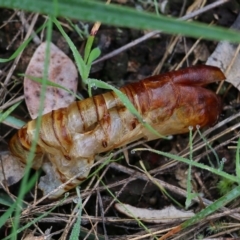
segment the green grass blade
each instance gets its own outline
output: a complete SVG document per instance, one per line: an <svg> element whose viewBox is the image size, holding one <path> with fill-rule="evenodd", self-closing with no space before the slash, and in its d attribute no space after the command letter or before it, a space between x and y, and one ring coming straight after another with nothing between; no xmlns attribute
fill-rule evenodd
<svg viewBox="0 0 240 240"><path fill-rule="evenodd" d="M224 206L240 196L240 186L237 186L222 197L218 199L213 203L195 215L195 216L181 224L178 228L177 226L178 230L186 228L200 221ZM240 182L239 177L233 176L222 171L219 171L219 169L215 169L199 163L171 154L159 151L150 149L139 148L137 149L132 150L135 151L149 151L157 153L169 158L170 158L189 164L189 165L198 167L207 170L220 176L223 176L232 181L232 180L238 183L239 184ZM236 153L236 158L239 158L239 156L240 140L239 139L238 145L238 149Z"/></svg>
<svg viewBox="0 0 240 240"><path fill-rule="evenodd" d="M212 147L208 141L202 134L198 126L196 129L201 138L209 149L210 149L213 154L214 155L217 162L219 169L221 165L221 164L218 156L216 152L213 147Z"/></svg>
<svg viewBox="0 0 240 240"><path fill-rule="evenodd" d="M61 85L51 81L47 79L39 78L32 76L23 74L19 74L19 76L23 76L28 78L33 81L41 84L44 82L42 81L45 81L47 86L55 87L61 89L62 89L74 96L76 98L80 100L82 100L82 98L81 98L76 94L72 91Z"/></svg>
<svg viewBox="0 0 240 240"><path fill-rule="evenodd" d="M227 173L218 169L213 168L208 166L194 161L192 162L188 159L173 154L160 151L152 149L142 148L136 148L132 150L133 152L140 151L148 151L153 152L160 155L164 156L170 159L174 159L174 160L182 162L187 164L191 164L192 166L196 167L212 172L212 173L217 175L228 179L233 182L240 183L240 179L237 177L233 175Z"/></svg>
<svg viewBox="0 0 240 240"><path fill-rule="evenodd" d="M100 56L101 52L99 48L97 47L95 48L90 52L87 62L88 65L91 65L93 61L94 61Z"/></svg>
<svg viewBox="0 0 240 240"><path fill-rule="evenodd" d="M0 204L3 205L10 207L14 204L14 202L12 198L10 198L10 197L7 193L3 192L0 192ZM1 219L0 221L1 223Z"/></svg>
<svg viewBox="0 0 240 240"><path fill-rule="evenodd" d="M0 58L0 63L3 63L8 62L13 60L23 51L33 38L34 37L30 37L22 43L17 49L9 58L5 59ZM36 33L38 33L43 30L46 26L47 23L44 23L43 25L39 27L36 31Z"/></svg>
<svg viewBox="0 0 240 240"><path fill-rule="evenodd" d="M236 156L236 174L239 179L240 179L240 138L239 138L237 147Z"/></svg>
<svg viewBox="0 0 240 240"><path fill-rule="evenodd" d="M92 47L93 43L95 37L93 36L89 36L87 40L87 41L84 51L84 62L87 63Z"/></svg>
<svg viewBox="0 0 240 240"><path fill-rule="evenodd" d="M15 209L15 208L21 210L21 206L26 207L24 203L23 204L22 199L18 198L17 199L14 203L11 204L10 208L6 211L5 212L0 218L0 230L1 228L9 218L12 214ZM35 174L29 181L27 185L24 190L23 189L24 194L30 190L34 185L39 175L37 174Z"/></svg>
<svg viewBox="0 0 240 240"><path fill-rule="evenodd" d="M227 40L233 42L240 42L240 33L231 29L229 30L220 27L208 26L205 24L194 22L188 22L180 21L170 17L143 12L138 11L132 8L111 4L107 5L103 2L88 0L58 0L57 5L57 11L56 8L56 2L47 0L36 1L28 0L0 0L0 6L3 7L15 9L19 9L46 14L53 16L59 16L94 22L99 21L106 24L141 29L154 29L166 32L172 34L181 34L187 36L198 37L203 37L207 39L220 40Z"/></svg>
<svg viewBox="0 0 240 240"><path fill-rule="evenodd" d="M0 58L0 63L4 63L10 61L12 61L14 59L22 52L32 39L33 38L30 38L28 39L21 44L17 49L9 58L5 59Z"/></svg>
<svg viewBox="0 0 240 240"><path fill-rule="evenodd" d="M74 58L75 59L78 70L83 82L86 84L87 84L86 80L88 77L90 70L91 69L87 66L86 65L82 57L79 53L74 44L67 34L66 34L64 30L60 24L57 19L53 19L54 24L55 24L67 42L73 54Z"/></svg>
<svg viewBox="0 0 240 240"><path fill-rule="evenodd" d="M82 201L79 188L77 186L76 189L78 198L77 203L77 209L78 211L77 216L77 220L74 225L71 232L70 239L71 240L78 240L80 235L81 218L82 214Z"/></svg>
<svg viewBox="0 0 240 240"><path fill-rule="evenodd" d="M227 194L220 198L210 205L195 215L195 216L181 224L181 228L185 228L194 224L203 219L212 213L223 207L230 202L240 196L240 186L238 186L232 190Z"/></svg>
<svg viewBox="0 0 240 240"><path fill-rule="evenodd" d="M50 213L59 206L63 203L66 198L66 196L62 199L64 200L58 201L60 202L53 207L53 208L37 217L33 220L22 227L17 229L17 232L16 233L12 233L5 238L1 240L6 240L14 237L14 235L20 233L26 229L27 229L32 225L36 223L40 220L47 216Z"/></svg>
<svg viewBox="0 0 240 240"><path fill-rule="evenodd" d="M1 121L7 125L9 125L15 127L16 129L20 129L22 127L26 124L25 122L12 116L8 116L4 119L6 120ZM1 116L5 113L0 113L0 117L3 117Z"/></svg>
<svg viewBox="0 0 240 240"><path fill-rule="evenodd" d="M0 123L6 119L11 113L13 111L19 106L22 101L20 101L18 102L13 105L7 110L6 111L1 113L0 118Z"/></svg>
<svg viewBox="0 0 240 240"><path fill-rule="evenodd" d="M193 164L189 164L188 172L187 177L187 194L185 204L186 210L191 204L191 203L192 199L197 195L192 193L192 183L191 179L192 173L192 165ZM193 150L192 139L192 135L193 127L189 127L189 159L191 163L193 162Z"/></svg>
<svg viewBox="0 0 240 240"><path fill-rule="evenodd" d="M10 217L15 209L17 205L17 202L16 202L12 204L8 210L4 212L0 218L0 230L2 227Z"/></svg>
<svg viewBox="0 0 240 240"><path fill-rule="evenodd" d="M48 73L48 69L50 57L49 58L50 50L49 52L50 47L50 43L52 30L52 22L50 17L47 23L47 41L46 56L44 64L44 74L41 90L40 102L39 111L39 118L37 118L36 123L35 139L33 139L29 153L27 159L27 163L25 169L25 173L23 178L21 182L20 188L18 196L17 201L18 202L20 207L16 208L13 225L12 232L11 234L13 239L16 239L18 232L17 230L19 225L20 220L21 208L22 198L23 200L25 193L26 195L26 190L29 186L29 176L30 172L31 164L34 158L34 155L37 144L37 140L39 135L39 131L41 122L41 116L43 111L44 105L44 98L47 86L45 81L44 80L45 79L47 79Z"/></svg>

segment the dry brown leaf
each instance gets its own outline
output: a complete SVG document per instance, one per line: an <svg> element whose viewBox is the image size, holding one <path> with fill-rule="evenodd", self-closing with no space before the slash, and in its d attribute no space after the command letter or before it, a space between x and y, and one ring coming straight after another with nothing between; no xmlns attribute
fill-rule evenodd
<svg viewBox="0 0 240 240"><path fill-rule="evenodd" d="M36 237L32 234L30 234L26 236L23 240L45 240L47 239L43 236Z"/></svg>
<svg viewBox="0 0 240 240"><path fill-rule="evenodd" d="M48 68L48 80L58 84L76 93L78 80L78 75L77 70L74 64L70 58L57 47L52 43L50 45L50 62ZM67 107L70 103L74 101L75 96L62 89L54 87L47 87L44 104L44 109L43 114L63 107ZM40 103L41 89L41 84L29 79L30 78L24 77L24 88L25 100L30 114L33 120L38 116L39 107ZM35 77L39 78L43 78L44 74L44 64L46 48L47 45L44 41L36 50L29 64L25 73L26 75Z"/></svg>
<svg viewBox="0 0 240 240"><path fill-rule="evenodd" d="M34 234L32 233L28 234L23 240L50 240L51 238L52 237L40 236L34 236Z"/></svg>
<svg viewBox="0 0 240 240"><path fill-rule="evenodd" d="M141 221L151 223L169 223L174 221L185 220L194 216L194 213L191 211L178 210L173 206L169 206L161 210L151 209L147 209L139 208L132 206L128 204L123 204L115 203L115 208L120 212L124 214L129 217L134 218L140 219Z"/></svg>
<svg viewBox="0 0 240 240"><path fill-rule="evenodd" d="M210 55L209 49L208 48L206 44L204 43L199 43L193 51L195 59L198 60L203 61L201 62L206 62L208 58Z"/></svg>
<svg viewBox="0 0 240 240"><path fill-rule="evenodd" d="M240 55L238 51L237 52L238 46L239 45L226 42L220 42L217 46L215 50L212 54L208 59L206 63L208 65L216 66L220 68L225 73L229 66L231 67L227 73L226 72L226 77L227 77L226 81L230 83L234 86L239 90L240 90L240 67L239 69L240 63ZM239 15L233 25L234 29L240 29L240 15Z"/></svg>
<svg viewBox="0 0 240 240"><path fill-rule="evenodd" d="M0 162L1 160L0 167L0 182L4 185L10 186L16 183L23 177L25 165L20 162L17 158L10 153L8 152L1 152L0 155ZM1 183L0 185L0 189L2 187Z"/></svg>
<svg viewBox="0 0 240 240"><path fill-rule="evenodd" d="M228 42L220 42L213 53L212 54L208 59L206 64L216 66L220 68L225 72L230 64L236 53L237 47L236 45ZM233 63L229 72L228 72L226 81L230 83L234 86L239 90L240 90L240 67L239 69L240 63L240 57L239 52Z"/></svg>

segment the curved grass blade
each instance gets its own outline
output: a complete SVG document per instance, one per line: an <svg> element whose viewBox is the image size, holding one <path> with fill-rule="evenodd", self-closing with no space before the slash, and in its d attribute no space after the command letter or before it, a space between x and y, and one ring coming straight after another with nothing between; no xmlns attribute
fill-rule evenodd
<svg viewBox="0 0 240 240"><path fill-rule="evenodd" d="M172 236L177 233L186 228L202 220L208 216L209 215L215 212L219 209L232 201L240 196L240 186L238 186L232 190L227 194L220 198L210 205L195 215L195 216L181 224L175 227L170 231L166 234L162 236L159 240L163 240L168 239L168 237Z"/></svg>
<svg viewBox="0 0 240 240"><path fill-rule="evenodd" d="M19 106L22 101L20 101L18 102L13 105L7 110L6 111L1 113L0 118L0 123L4 121L11 113L12 112Z"/></svg>
<svg viewBox="0 0 240 240"><path fill-rule="evenodd" d="M227 40L233 42L240 42L240 33L231 29L225 29L221 27L208 26L197 22L189 22L179 21L179 20L161 15L156 15L149 13L138 11L132 8L111 4L107 5L104 3L99 1L85 0L61 0L55 1L43 0L34 2L31 0L16 0L12 1L0 0L0 6L3 7L15 9L14 8L46 14L53 16L59 16L94 22L99 21L106 24L141 29L154 29L173 34L179 34L198 38L202 37L206 39L219 40Z"/></svg>
<svg viewBox="0 0 240 240"><path fill-rule="evenodd" d="M195 167L196 167L212 172L212 173L222 177L225 178L229 179L230 181L235 182L240 184L240 180L239 178L235 176L211 167L194 161L190 161L189 159L169 153L164 152L152 149L142 148L137 148L132 150L133 152L140 151L149 151L166 157L172 159L185 163L189 165L190 164Z"/></svg>

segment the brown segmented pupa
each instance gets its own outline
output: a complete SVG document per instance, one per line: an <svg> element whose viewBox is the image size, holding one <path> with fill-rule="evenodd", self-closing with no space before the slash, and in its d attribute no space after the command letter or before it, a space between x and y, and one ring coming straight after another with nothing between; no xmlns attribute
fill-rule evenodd
<svg viewBox="0 0 240 240"><path fill-rule="evenodd" d="M114 92L110 92L70 104L67 108L62 108L51 112L42 116L39 139L37 141L37 147L32 165L36 169L41 168L44 153L53 166L56 181L54 186L60 185L82 171L82 175L67 185L50 196L50 198L56 198L65 192L76 186L88 176L91 167L94 161L95 155L112 149L117 148L142 138L150 140L158 138L158 136L146 129L118 98ZM125 86L120 89L129 99L141 115L143 120L150 125L162 135L171 135L189 132L189 126L198 126L202 127L214 124L217 120L221 111L221 101L217 95L213 92L202 87L213 82L224 80L225 77L221 70L212 66L195 66L184 69L150 77L138 82L132 83ZM16 133L10 142L10 148L13 154L20 158L18 159L25 163L32 142L35 136L36 128L36 120L32 120L25 126ZM42 184L41 188L45 194L54 189L49 188Z"/></svg>

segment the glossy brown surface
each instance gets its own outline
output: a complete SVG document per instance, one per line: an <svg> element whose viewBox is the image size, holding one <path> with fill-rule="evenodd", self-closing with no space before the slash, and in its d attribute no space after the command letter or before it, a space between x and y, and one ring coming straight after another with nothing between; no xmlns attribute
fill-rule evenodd
<svg viewBox="0 0 240 240"><path fill-rule="evenodd" d="M159 137L146 129L128 110L116 96L114 92L109 92L104 94L95 96L78 102L73 102L69 107L56 110L42 116L42 119L36 154L33 163L33 167L37 169L42 166L42 155L46 154L53 167L58 183L65 182L81 171L84 171L82 175L64 188L55 193L51 197L57 197L66 191L74 187L82 181L87 176L94 161L95 155L112 149L117 148L142 138L151 140ZM198 124L201 128L207 125L213 125L217 120L221 111L221 101L217 95L213 92L202 87L213 82L224 80L225 76L220 69L210 66L196 66L147 78L141 81L124 86L120 90L127 95L129 99L142 116L143 120L150 125L162 135L170 135L188 132L190 126L196 127ZM26 161L27 154L36 133L36 121L32 120L25 127L17 132L10 142L10 148L13 154L19 157L23 163ZM41 187L45 194L51 190Z"/></svg>

